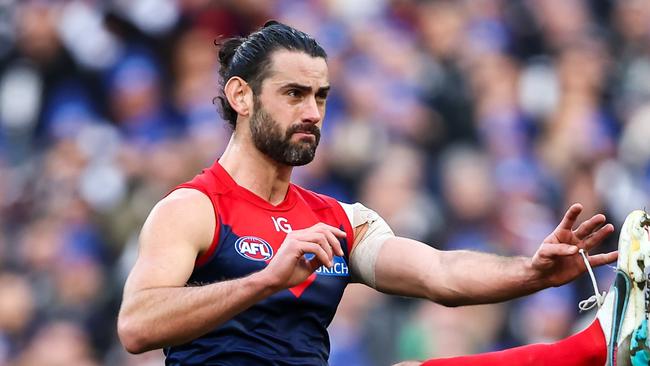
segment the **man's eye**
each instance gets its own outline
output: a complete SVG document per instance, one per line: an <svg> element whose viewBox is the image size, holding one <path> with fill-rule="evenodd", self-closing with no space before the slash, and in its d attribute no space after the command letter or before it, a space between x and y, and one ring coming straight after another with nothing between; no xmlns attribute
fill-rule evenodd
<svg viewBox="0 0 650 366"><path fill-rule="evenodd" d="M292 90L288 91L287 95L289 95L291 97L298 97L300 96L300 92L299 91L294 89L295 90Z"/></svg>

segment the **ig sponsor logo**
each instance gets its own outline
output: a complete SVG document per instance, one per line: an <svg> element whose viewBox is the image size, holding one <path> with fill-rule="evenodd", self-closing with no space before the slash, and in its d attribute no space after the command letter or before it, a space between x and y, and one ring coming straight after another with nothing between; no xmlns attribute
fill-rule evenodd
<svg viewBox="0 0 650 366"><path fill-rule="evenodd" d="M235 243L235 248L238 253L245 258L250 260L259 261L265 261L271 259L273 255L273 250L269 243L262 239L257 237L251 236L246 236L238 239Z"/></svg>
<svg viewBox="0 0 650 366"><path fill-rule="evenodd" d="M292 228L287 219L283 217L271 217L275 227L275 230L279 232L282 231L288 234L292 231Z"/></svg>

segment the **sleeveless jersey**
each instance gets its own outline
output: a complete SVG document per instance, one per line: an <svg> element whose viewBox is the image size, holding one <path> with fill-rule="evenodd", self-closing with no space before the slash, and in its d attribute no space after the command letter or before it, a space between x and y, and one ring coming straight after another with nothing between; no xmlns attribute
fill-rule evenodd
<svg viewBox="0 0 650 366"><path fill-rule="evenodd" d="M219 163L215 162L213 166L177 188L191 188L201 191L211 200L216 218L215 234L211 247L197 259L188 284L199 285L240 278L263 269L276 253L288 232L309 227L320 222L340 228L347 233L347 237L340 240L345 256L335 257L332 269L321 267L304 282L298 286L276 293L239 314L210 332L186 344L164 348L167 365L327 365L330 344L326 328L332 320L345 288L350 281L348 262L353 232L347 216L338 201L291 184L283 202L274 206L237 184Z"/></svg>

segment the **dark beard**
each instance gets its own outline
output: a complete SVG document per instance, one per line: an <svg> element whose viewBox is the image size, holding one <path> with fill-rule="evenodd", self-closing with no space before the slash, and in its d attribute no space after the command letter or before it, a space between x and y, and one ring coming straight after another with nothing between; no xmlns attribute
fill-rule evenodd
<svg viewBox="0 0 650 366"><path fill-rule="evenodd" d="M253 142L257 149L275 161L282 164L292 166L301 166L311 162L314 158L316 149L320 139L320 130L315 124L309 123L300 123L292 125L283 134L279 125L263 107L259 101L255 100L254 108L255 108L250 120L250 130ZM291 136L297 132L310 133L314 135L316 141L308 140L301 140L297 142L291 142Z"/></svg>

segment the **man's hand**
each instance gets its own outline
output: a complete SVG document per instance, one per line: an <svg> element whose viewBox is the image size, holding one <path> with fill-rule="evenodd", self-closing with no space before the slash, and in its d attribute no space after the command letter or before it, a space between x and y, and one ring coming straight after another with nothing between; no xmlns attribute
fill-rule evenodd
<svg viewBox="0 0 650 366"><path fill-rule="evenodd" d="M286 237L277 253L262 272L268 277L270 286L277 291L295 286L306 280L316 269L322 265L329 267L333 266L333 256L343 256L344 254L338 239L347 236L344 231L326 224L320 223L305 229L292 231Z"/></svg>
<svg viewBox="0 0 650 366"><path fill-rule="evenodd" d="M567 211L560 224L543 242L533 257L531 263L532 268L535 272L535 280L540 281L545 287L562 285L576 278L586 270L583 260L578 253L580 248L587 252L601 243L603 239L614 231L613 225L609 224L603 225L606 220L604 215L598 214L583 222L574 230L572 229L582 209L581 204L573 204ZM588 257L589 263L594 267L612 262L617 259L617 251Z"/></svg>

